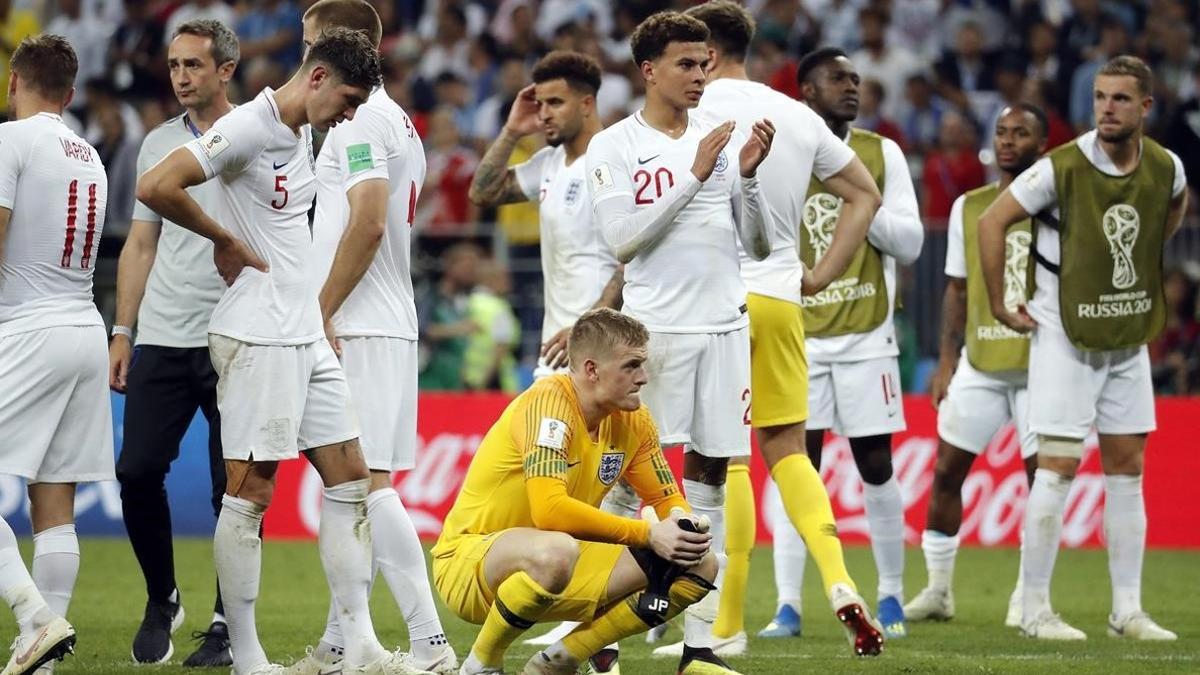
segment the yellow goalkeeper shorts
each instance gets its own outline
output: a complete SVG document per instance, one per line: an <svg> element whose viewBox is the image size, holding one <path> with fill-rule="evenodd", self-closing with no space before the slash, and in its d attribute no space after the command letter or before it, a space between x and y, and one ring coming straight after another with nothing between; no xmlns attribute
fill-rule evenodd
<svg viewBox="0 0 1200 675"><path fill-rule="evenodd" d="M808 368L801 306L795 303L752 293L746 296L750 323L751 355L751 397L750 418L753 427L760 428L800 423L808 419Z"/></svg>

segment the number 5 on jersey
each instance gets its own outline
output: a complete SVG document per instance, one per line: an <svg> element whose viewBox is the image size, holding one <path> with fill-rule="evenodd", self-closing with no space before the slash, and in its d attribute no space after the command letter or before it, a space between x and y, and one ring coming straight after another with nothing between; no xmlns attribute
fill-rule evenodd
<svg viewBox="0 0 1200 675"><path fill-rule="evenodd" d="M275 193L282 194L282 202L278 196L271 201L271 206L277 210L281 210L287 205L289 197L289 193L284 184L287 180L287 175L277 175L275 178Z"/></svg>

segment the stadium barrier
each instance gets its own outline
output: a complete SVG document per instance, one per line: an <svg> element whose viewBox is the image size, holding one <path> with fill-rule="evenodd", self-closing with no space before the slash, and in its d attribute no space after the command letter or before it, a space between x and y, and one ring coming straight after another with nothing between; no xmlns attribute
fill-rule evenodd
<svg viewBox="0 0 1200 675"><path fill-rule="evenodd" d="M435 538L481 438L509 401L507 395L424 393L420 399L419 440L416 468L395 477L396 486L421 536ZM1159 430L1152 434L1146 459L1145 488L1149 523L1148 540L1151 547L1200 549L1200 500L1194 499L1192 478L1200 474L1195 420L1200 419L1200 398L1160 398L1157 402ZM1015 433L1007 427L977 462L964 487L965 514L961 534L966 545L1017 545L1026 489ZM894 462L906 506L906 541L918 546L926 511L937 446L936 415L925 396L907 396L904 401L909 430L895 437ZM215 522L210 509L205 422L199 415L188 431L168 483L175 532L180 535L210 535ZM283 462L273 504L264 523L267 537L308 539L317 533L321 480L305 461ZM822 476L831 494L840 533L847 542L867 541L861 483L845 439L829 436L824 449ZM1067 546L1097 546L1103 543L1103 484L1095 436L1086 442L1084 461L1069 497L1063 539ZM78 531L85 535L123 535L118 484L109 482L80 486L77 499ZM0 511L18 533L29 534L28 507L22 479L0 475ZM758 455L752 462L752 480L757 494L760 542L768 542L773 525L787 520L768 506L767 492L775 489ZM116 447L120 448L124 397L113 395ZM677 448L666 451L677 476L683 459Z"/></svg>

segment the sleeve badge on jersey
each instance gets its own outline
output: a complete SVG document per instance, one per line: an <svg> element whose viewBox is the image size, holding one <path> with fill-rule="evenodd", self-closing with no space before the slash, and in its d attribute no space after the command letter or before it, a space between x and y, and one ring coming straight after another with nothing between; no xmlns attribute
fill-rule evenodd
<svg viewBox="0 0 1200 675"><path fill-rule="evenodd" d="M564 449L566 443L567 427L566 423L560 420L553 418L546 417L541 419L537 439L535 445L560 450Z"/></svg>
<svg viewBox="0 0 1200 675"><path fill-rule="evenodd" d="M624 464L625 456L624 452L606 452L601 455L598 471L598 479L605 485L610 485L617 479L620 474Z"/></svg>
<svg viewBox="0 0 1200 675"><path fill-rule="evenodd" d="M610 169L607 163L601 163L592 170L590 177L593 190L596 195L603 194L615 189L615 185L612 178Z"/></svg>
<svg viewBox="0 0 1200 675"><path fill-rule="evenodd" d="M230 146L229 140L222 134L211 130L200 139L201 148L206 157L211 160L216 157Z"/></svg>
<svg viewBox="0 0 1200 675"><path fill-rule="evenodd" d="M371 147L369 143L361 143L348 146L346 150L348 167L348 172L352 174L373 168L373 159Z"/></svg>

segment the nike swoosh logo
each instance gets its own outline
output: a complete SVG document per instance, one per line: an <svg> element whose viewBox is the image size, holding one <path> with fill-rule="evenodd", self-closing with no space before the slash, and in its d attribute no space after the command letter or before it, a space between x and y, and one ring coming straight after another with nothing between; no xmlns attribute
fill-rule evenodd
<svg viewBox="0 0 1200 675"><path fill-rule="evenodd" d="M30 646L20 655L16 659L16 665L23 665L28 662L40 645L45 639L47 635L47 628L44 627Z"/></svg>
<svg viewBox="0 0 1200 675"><path fill-rule="evenodd" d="M661 153L647 158L643 159L639 157L637 161L639 165L644 164L660 156Z"/></svg>
<svg viewBox="0 0 1200 675"><path fill-rule="evenodd" d="M285 166L290 162L286 161L282 163L273 163L274 170L278 170L283 167Z"/></svg>
<svg viewBox="0 0 1200 675"><path fill-rule="evenodd" d="M567 466L568 468L579 465L581 462L581 460L573 463L568 463Z"/></svg>

